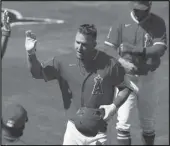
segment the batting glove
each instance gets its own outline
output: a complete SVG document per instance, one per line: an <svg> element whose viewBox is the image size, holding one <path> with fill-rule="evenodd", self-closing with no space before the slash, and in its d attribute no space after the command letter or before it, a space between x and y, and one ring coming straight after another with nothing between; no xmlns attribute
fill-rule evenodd
<svg viewBox="0 0 170 146"><path fill-rule="evenodd" d="M7 10L5 10L4 13L2 13L1 21L2 25L1 29L2 31L2 35L9 36L10 36L11 29L10 22L9 14Z"/></svg>
<svg viewBox="0 0 170 146"><path fill-rule="evenodd" d="M117 110L116 106L113 104L109 104L111 105L102 105L98 108L102 109L102 107L105 111L105 115L103 119L106 121L109 121L113 116L116 112Z"/></svg>

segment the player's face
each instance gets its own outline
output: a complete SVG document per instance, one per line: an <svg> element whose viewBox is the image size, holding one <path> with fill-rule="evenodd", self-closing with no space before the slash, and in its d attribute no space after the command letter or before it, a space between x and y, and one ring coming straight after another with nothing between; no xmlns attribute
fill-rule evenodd
<svg viewBox="0 0 170 146"><path fill-rule="evenodd" d="M88 59L88 56L90 56L90 54L94 49L96 45L96 41L93 37L89 35L85 35L79 32L77 32L75 39L75 44L74 44L76 52L76 54L77 58L83 60Z"/></svg>
<svg viewBox="0 0 170 146"><path fill-rule="evenodd" d="M133 9L133 12L136 17L138 20L139 21L140 21L147 16L148 16L149 12L150 12L150 8L146 10Z"/></svg>

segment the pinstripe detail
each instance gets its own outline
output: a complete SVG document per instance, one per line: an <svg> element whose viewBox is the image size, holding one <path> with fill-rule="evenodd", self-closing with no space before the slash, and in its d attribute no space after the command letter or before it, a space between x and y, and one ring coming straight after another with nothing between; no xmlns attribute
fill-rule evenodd
<svg viewBox="0 0 170 146"><path fill-rule="evenodd" d="M167 46L164 42L156 42L152 45L157 45L158 44L162 45Z"/></svg>
<svg viewBox="0 0 170 146"><path fill-rule="evenodd" d="M115 45L107 41L106 41L103 43L109 46L114 47L115 47Z"/></svg>
<svg viewBox="0 0 170 146"><path fill-rule="evenodd" d="M131 139L131 136L129 131L125 131L119 130L117 132L117 139Z"/></svg>

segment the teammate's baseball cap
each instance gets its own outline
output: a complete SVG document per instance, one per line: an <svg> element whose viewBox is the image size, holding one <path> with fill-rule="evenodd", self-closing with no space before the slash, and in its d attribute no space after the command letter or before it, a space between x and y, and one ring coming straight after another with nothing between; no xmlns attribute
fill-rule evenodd
<svg viewBox="0 0 170 146"><path fill-rule="evenodd" d="M146 10L151 7L152 3L152 1L144 1L140 0L142 1L132 1L130 2L130 6L132 9L145 10Z"/></svg>
<svg viewBox="0 0 170 146"><path fill-rule="evenodd" d="M3 123L6 127L11 128L19 129L19 128L23 127L28 120L27 112L23 106L19 104L11 104L9 105L2 110L3 111L5 112L2 112L2 125Z"/></svg>

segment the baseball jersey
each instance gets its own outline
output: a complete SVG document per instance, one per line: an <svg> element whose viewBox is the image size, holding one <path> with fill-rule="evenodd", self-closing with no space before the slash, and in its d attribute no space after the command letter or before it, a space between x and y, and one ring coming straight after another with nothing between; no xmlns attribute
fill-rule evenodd
<svg viewBox="0 0 170 146"><path fill-rule="evenodd" d="M107 105L113 103L114 86L119 86L124 80L124 76L125 72L123 67L112 57L101 51L97 51L97 55L95 59L89 63L86 74L83 76L83 68L77 58L75 52L68 54L60 56L55 57L49 61L41 65L43 66L42 73L45 81L49 81L57 78L60 87L64 104L65 109L70 109L66 111L68 112L70 117L77 112L77 110L81 107L97 108L101 105Z"/></svg>
<svg viewBox="0 0 170 146"><path fill-rule="evenodd" d="M121 43L128 43L138 47L150 47L154 45L159 44L166 45L167 40L166 35L166 29L164 20L158 16L152 13L146 17L143 21L139 23L135 18L132 12L130 14L118 23L113 25L110 29L106 41L106 43L110 43L114 45L117 49L119 47ZM129 55L131 54L121 55L120 53L120 56L126 59L135 64L138 68L137 74L141 74L147 72L150 68L151 67L149 61L151 60L147 59L144 55L138 56L140 55ZM150 61L156 65L158 67L160 63L160 58L156 56L151 59L153 61Z"/></svg>

